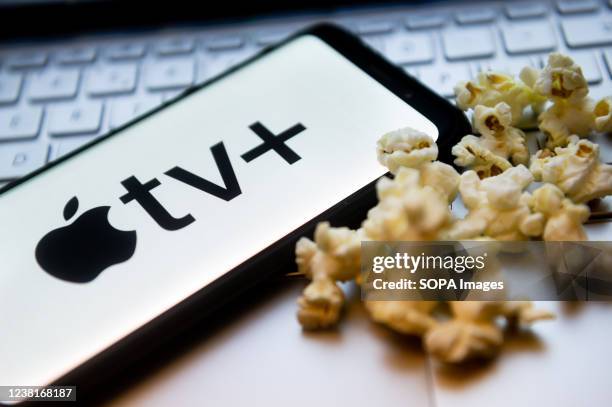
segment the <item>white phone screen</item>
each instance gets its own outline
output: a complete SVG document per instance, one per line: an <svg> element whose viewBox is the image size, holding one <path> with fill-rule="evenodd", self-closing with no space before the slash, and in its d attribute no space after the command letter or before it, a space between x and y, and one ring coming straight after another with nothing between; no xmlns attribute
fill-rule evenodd
<svg viewBox="0 0 612 407"><path fill-rule="evenodd" d="M387 171L376 161L375 142L385 132L409 125L437 138L438 130L434 124L320 39L307 34L190 95L75 156L0 195L0 385L44 385L52 382L372 181Z"/></svg>

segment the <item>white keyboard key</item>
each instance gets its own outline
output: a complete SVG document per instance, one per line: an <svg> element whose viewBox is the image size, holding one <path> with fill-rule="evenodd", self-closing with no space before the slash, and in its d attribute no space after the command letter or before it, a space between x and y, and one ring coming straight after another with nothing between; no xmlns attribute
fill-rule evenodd
<svg viewBox="0 0 612 407"><path fill-rule="evenodd" d="M88 94L95 96L116 94L125 93L130 93L134 91L136 86L137 72L137 66L133 64L118 64L114 65L109 65L102 67L97 67L88 71L87 76L87 82L86 87Z"/></svg>
<svg viewBox="0 0 612 407"><path fill-rule="evenodd" d="M547 13L547 8L545 4L533 2L520 2L506 5L506 13L509 18L514 19L521 19L538 17L543 16Z"/></svg>
<svg viewBox="0 0 612 407"><path fill-rule="evenodd" d="M109 46L106 52L109 58L113 60L136 59L143 57L145 52L145 45L138 43L123 43L121 44L113 45Z"/></svg>
<svg viewBox="0 0 612 407"><path fill-rule="evenodd" d="M611 78L612 78L612 50L608 50L604 52L604 58L606 62L606 65L608 69L608 72Z"/></svg>
<svg viewBox="0 0 612 407"><path fill-rule="evenodd" d="M153 90L157 90L186 87L192 85L194 80L195 72L195 67L194 60L188 59L178 59L176 60L158 60L148 65L145 70L145 79L147 88Z"/></svg>
<svg viewBox="0 0 612 407"><path fill-rule="evenodd" d="M458 23L463 24L472 24L490 22L496 19L496 11L490 8L480 7L482 8L475 9L473 8L467 9L457 12L455 17Z"/></svg>
<svg viewBox="0 0 612 407"><path fill-rule="evenodd" d="M449 60L454 60L483 57L492 57L495 53L495 48L491 32L488 28L464 28L460 30L445 31L442 35L445 54Z"/></svg>
<svg viewBox="0 0 612 407"><path fill-rule="evenodd" d="M73 105L53 106L49 108L49 118L48 131L50 135L55 136L72 135L97 132L100 127L103 109L102 103L98 102L86 102Z"/></svg>
<svg viewBox="0 0 612 407"><path fill-rule="evenodd" d="M582 68L583 73L589 84L594 84L598 83L602 81L602 77L597 60L594 54L590 52L586 53L575 53L571 55L572 59Z"/></svg>
<svg viewBox="0 0 612 407"><path fill-rule="evenodd" d="M46 144L35 141L30 142L3 144L0 150L0 180L12 180L23 176L35 170L46 163L48 148Z"/></svg>
<svg viewBox="0 0 612 407"><path fill-rule="evenodd" d="M503 27L502 28L502 35L507 52L511 54L516 54L534 52L542 52L554 50L556 47L556 42L554 34L549 24L545 21L531 21L527 22L519 22Z"/></svg>
<svg viewBox="0 0 612 407"><path fill-rule="evenodd" d="M429 34L421 33L410 33L402 35L390 37L385 43L385 55L394 63L402 65L407 64L431 62L434 58L432 38Z"/></svg>
<svg viewBox="0 0 612 407"><path fill-rule="evenodd" d="M54 160L59 158L96 139L99 136L78 136L67 138L60 139L52 144L50 154L50 160Z"/></svg>
<svg viewBox="0 0 612 407"><path fill-rule="evenodd" d="M151 95L143 98L119 100L114 101L111 107L110 127L113 129L121 126L141 115L148 112L161 105L162 101L161 95Z"/></svg>
<svg viewBox="0 0 612 407"><path fill-rule="evenodd" d="M75 48L64 50L57 53L56 58L58 62L64 64L85 63L94 61L96 56L96 52L95 48L91 47L79 47Z"/></svg>
<svg viewBox="0 0 612 407"><path fill-rule="evenodd" d="M595 46L612 44L612 16L594 19L587 17L579 17L566 20L561 23L565 39L569 47L578 47Z"/></svg>
<svg viewBox="0 0 612 407"><path fill-rule="evenodd" d="M244 44L244 39L239 36L226 36L222 37L208 38L204 43L205 48L212 51L229 50L241 48Z"/></svg>
<svg viewBox="0 0 612 407"><path fill-rule="evenodd" d="M4 110L0 110L0 140L11 139L34 138L37 136L40 130L43 113L42 107L24 107L23 108ZM3 144L0 149L5 148Z"/></svg>
<svg viewBox="0 0 612 407"><path fill-rule="evenodd" d="M31 52L25 52L17 54L11 55L6 59L6 65L11 68L25 68L40 67L45 65L47 61L47 57L46 53L42 52L33 51Z"/></svg>
<svg viewBox="0 0 612 407"><path fill-rule="evenodd" d="M457 82L470 79L470 72L468 66L463 64L446 64L441 67L424 67L419 70L419 77L421 81L444 97L450 97L454 95L453 89Z"/></svg>
<svg viewBox="0 0 612 407"><path fill-rule="evenodd" d="M57 99L73 98L77 92L79 77L79 71L74 69L69 70L50 70L30 75L29 94L29 98L34 101L39 101Z"/></svg>
<svg viewBox="0 0 612 407"><path fill-rule="evenodd" d="M390 33L394 30L395 26L394 22L382 20L372 20L366 21L358 22L355 27L357 33L361 35L365 35L386 34Z"/></svg>
<svg viewBox="0 0 612 407"><path fill-rule="evenodd" d="M18 74L0 74L0 104L10 104L16 102L19 96L21 88L22 82L22 76Z"/></svg>
<svg viewBox="0 0 612 407"><path fill-rule="evenodd" d="M195 45L195 41L191 38L180 37L176 37L160 41L156 46L156 52L160 55L170 55L187 54L191 53L194 49Z"/></svg>
<svg viewBox="0 0 612 407"><path fill-rule="evenodd" d="M406 18L406 26L411 29L419 29L438 28L444 26L446 22L447 18L445 15L439 14L414 14Z"/></svg>
<svg viewBox="0 0 612 407"><path fill-rule="evenodd" d="M557 6L558 10L563 14L569 14L591 12L598 10L598 3L593 0L557 0Z"/></svg>

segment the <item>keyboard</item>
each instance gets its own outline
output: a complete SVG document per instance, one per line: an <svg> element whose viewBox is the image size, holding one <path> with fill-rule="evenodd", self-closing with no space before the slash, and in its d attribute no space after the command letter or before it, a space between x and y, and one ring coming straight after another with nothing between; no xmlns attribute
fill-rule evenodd
<svg viewBox="0 0 612 407"><path fill-rule="evenodd" d="M92 35L58 41L0 44L0 186L24 175L175 97L188 88L208 79L303 27L316 22L333 21L356 33L373 48L445 97L451 99L456 81L472 78L482 70L500 70L517 74L524 65L542 67L549 52L558 51L571 55L582 67L591 87L591 95L595 98L612 94L612 0L522 1L507 2L438 2L416 6L380 6L339 11L328 14L254 19L250 22L116 34ZM601 136L603 161L612 162L612 140Z"/></svg>

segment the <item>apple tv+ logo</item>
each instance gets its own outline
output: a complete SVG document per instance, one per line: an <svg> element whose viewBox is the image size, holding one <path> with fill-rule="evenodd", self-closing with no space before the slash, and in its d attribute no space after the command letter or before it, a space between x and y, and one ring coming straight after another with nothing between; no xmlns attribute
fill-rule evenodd
<svg viewBox="0 0 612 407"><path fill-rule="evenodd" d="M135 252L137 240L137 231L125 231L117 229L110 224L108 217L111 206L100 206L85 211L70 223L47 233L38 243L35 250L35 256L38 263L48 274L65 281L77 283L86 283L93 280L109 267L129 260ZM220 142L209 148L224 184L220 186L193 173L179 166L174 167L164 173L166 176L225 201L230 201L242 193L239 183L223 142ZM173 216L150 192L162 184L156 177L144 183L132 175L120 182L127 192L119 198L124 205L135 201L163 230L172 231L182 229L197 220L191 215ZM240 156L247 163L272 150L281 156L287 163L293 164L302 158L284 142L306 129L300 122L279 134L274 134L259 122L255 122L249 127L263 142ZM65 204L63 216L66 223L74 218L79 208L78 198L74 196Z"/></svg>

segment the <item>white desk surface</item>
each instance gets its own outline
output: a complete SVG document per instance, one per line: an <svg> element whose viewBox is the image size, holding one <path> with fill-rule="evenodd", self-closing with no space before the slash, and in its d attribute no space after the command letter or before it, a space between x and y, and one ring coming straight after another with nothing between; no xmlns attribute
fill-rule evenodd
<svg viewBox="0 0 612 407"><path fill-rule="evenodd" d="M591 303L572 306L551 301L537 304L558 313L557 320L537 323L530 332L508 338L500 357L490 363L448 369L429 359L421 350L419 340L400 336L370 322L355 291L351 291L352 303L340 328L335 332L303 333L295 318L295 301L306 281L289 281L286 287L237 317L224 326L121 393L107 404L122 406L308 406L471 406L487 405L504 406L531 405L545 406L612 405L612 303Z"/></svg>

